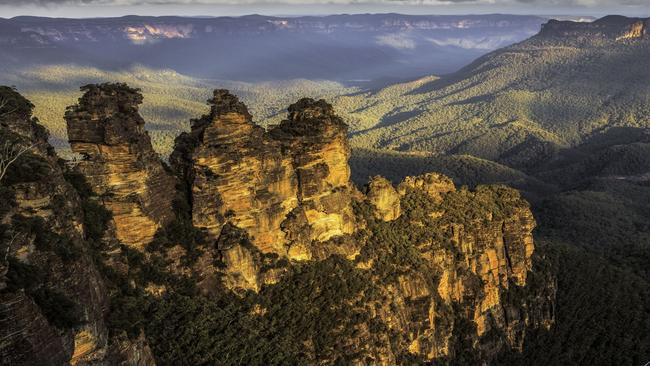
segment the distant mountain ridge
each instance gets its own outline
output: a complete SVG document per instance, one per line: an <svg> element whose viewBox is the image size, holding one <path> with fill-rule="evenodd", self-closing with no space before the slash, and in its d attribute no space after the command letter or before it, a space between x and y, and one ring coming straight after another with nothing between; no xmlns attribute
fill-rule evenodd
<svg viewBox="0 0 650 366"><path fill-rule="evenodd" d="M354 135L352 146L367 148L387 148L399 151L425 151L435 153L468 154L499 162L518 169L528 170L545 161L555 159L560 150L579 144L587 138L617 127L650 127L650 69L646 66L650 53L650 39L647 32L648 20L609 16L591 23L549 21L538 34L525 41L487 54L456 73L440 78L431 77L389 87L376 92L343 98L342 104L354 106L350 112Z"/></svg>
<svg viewBox="0 0 650 366"><path fill-rule="evenodd" d="M551 20L543 26L538 38L550 38L557 37L565 39L570 38L578 38L595 39L599 38L620 40L634 38L642 38L648 34L648 27L650 24L650 18L630 18L622 16L607 16L590 23Z"/></svg>
<svg viewBox="0 0 650 366"><path fill-rule="evenodd" d="M35 65L73 63L101 68L122 69L138 64L154 68L170 68L190 76L244 81L281 80L299 78L336 80L393 78L398 79L415 78L433 71L437 74L452 72L488 51L520 41L536 33L546 18L533 16L494 15L444 16L417 16L393 14L361 14L299 17L272 17L258 15L210 18L128 16L119 18L71 19L28 17L0 19L0 47L4 48L0 59L5 67L23 67Z"/></svg>
<svg viewBox="0 0 650 366"><path fill-rule="evenodd" d="M543 17L532 16L494 15L444 16L421 16L394 14L356 14L348 15L290 17L279 17L256 15L233 17L200 18L168 16L159 17L137 16L128 16L116 18L100 18L78 19L33 17L24 16L7 19L0 18L0 23L8 27L20 27L20 32L29 37L36 34L54 42L67 40L82 41L96 41L101 38L94 32L110 30L120 30L119 34L124 38L135 40L130 37L137 29L143 29L143 34L152 38L194 38L208 35L219 31L261 33L273 31L289 31L314 30L318 32L329 33L344 29L357 32L368 32L382 30L388 31L498 28L507 28L519 25L537 24ZM177 33L161 33L156 31L156 27L174 27ZM113 38L116 32L105 33L104 38Z"/></svg>

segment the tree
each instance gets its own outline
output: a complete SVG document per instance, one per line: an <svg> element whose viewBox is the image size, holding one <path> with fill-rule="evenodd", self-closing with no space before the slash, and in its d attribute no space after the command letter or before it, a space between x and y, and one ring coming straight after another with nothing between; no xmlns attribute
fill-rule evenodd
<svg viewBox="0 0 650 366"><path fill-rule="evenodd" d="M10 166L16 162L19 158L27 152L34 148L37 144L26 145L22 145L15 141L5 141L0 147L0 183L8 171Z"/></svg>

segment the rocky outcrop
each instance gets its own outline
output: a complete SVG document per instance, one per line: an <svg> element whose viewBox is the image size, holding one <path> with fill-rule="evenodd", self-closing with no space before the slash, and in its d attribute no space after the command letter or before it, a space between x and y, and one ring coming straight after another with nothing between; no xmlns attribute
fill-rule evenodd
<svg viewBox="0 0 650 366"><path fill-rule="evenodd" d="M392 221L397 219L401 214L400 195L389 180L380 176L375 176L369 183L366 190L366 196L370 203L374 206L376 217L384 221Z"/></svg>
<svg viewBox="0 0 650 366"><path fill-rule="evenodd" d="M1 280L3 289L0 293L0 359L10 365L62 365L103 364L110 349L109 332L105 319L109 304L105 282L93 259L92 249L86 238L83 222L84 212L77 192L65 178L60 160L48 142L48 132L31 116L32 105L15 91L0 86L0 99L9 101L0 112L0 140L30 148L14 164L0 183L0 190L11 195L13 203L6 209L0 210L0 242L3 254L0 261L5 269Z"/></svg>
<svg viewBox="0 0 650 366"><path fill-rule="evenodd" d="M617 41L624 40L631 40L638 39L644 37L647 31L647 24L643 21L636 21L626 30L621 35L616 38Z"/></svg>
<svg viewBox="0 0 650 366"><path fill-rule="evenodd" d="M297 194L298 186L290 158L282 154L279 144L270 138L264 129L254 124L246 106L225 90L216 90L211 101L211 113L192 123L192 133L180 135L176 142L176 148L170 159L171 163L185 178L191 191L192 219L195 226L206 230L213 241L218 237L224 224L228 222L247 231L255 245L263 252L286 253L286 238L281 226L287 215L298 206Z"/></svg>
<svg viewBox="0 0 650 366"><path fill-rule="evenodd" d="M549 273L548 283L541 288L532 289L528 281L529 272L533 269L534 246L532 232L536 224L528 205L515 190L503 187L480 187L474 192L463 189L457 191L449 178L438 174L428 174L420 177L407 177L399 186L402 199L408 201L400 219L392 227L385 223L376 223L369 226L375 236L388 230L396 237L409 236L415 245L409 266L400 268L393 280L387 282L381 275L387 259L380 251L363 259L359 265L379 275L375 281L382 284L381 289L383 302L377 315L390 329L403 336L398 347L381 346L377 352L384 354L385 359L406 351L425 360L454 359L460 342L472 348L478 360L489 360L504 349L521 350L528 328L548 329L554 321L553 305L555 288ZM382 209L371 202L380 219ZM464 340L456 337L463 333ZM372 182L383 181L376 178Z"/></svg>
<svg viewBox="0 0 650 366"><path fill-rule="evenodd" d="M542 30L536 38L541 39L555 39L574 40L585 42L591 42L631 40L639 39L645 37L650 20L638 18L630 18L622 16L607 16L592 22L579 22L551 20L542 26Z"/></svg>
<svg viewBox="0 0 650 366"><path fill-rule="evenodd" d="M334 112L332 106L322 100L303 99L288 108L289 118L271 130L272 136L281 143L292 159L298 182L298 199L303 210L309 227L309 236L311 240L324 241L333 237L353 233L355 229L354 217L351 207L351 190L349 160L350 150L347 138L347 125Z"/></svg>
<svg viewBox="0 0 650 366"><path fill-rule="evenodd" d="M205 230L214 241L218 238L224 225L228 223L246 231L255 247L264 253L274 253L294 259L303 260L312 258L311 241L324 242L334 237L354 233L355 227L351 206L350 170L347 162L350 153L346 137L347 127L325 101L302 100L289 108L289 119L268 132L253 123L246 106L225 90L215 90L213 99L208 101L211 106L211 113L192 122L192 131L178 137L174 152L170 158L171 164L187 183L192 204L192 216L194 225Z"/></svg>
<svg viewBox="0 0 650 366"><path fill-rule="evenodd" d="M140 92L123 84L101 84L82 87L84 94L79 100L79 104L68 108L65 116L70 144L73 152L82 156L76 168L88 181L95 194L101 197L104 205L113 213L116 238L127 245L141 249L152 240L156 232L173 219L172 202L175 197L175 180L165 169L157 153L153 150L150 139L144 127L144 121L138 112L138 106L143 101Z"/></svg>
<svg viewBox="0 0 650 366"><path fill-rule="evenodd" d="M450 178L438 173L428 173L421 176L413 177L406 177L398 186L398 190L401 195L405 195L409 189L417 189L425 193L438 203L442 201L444 193L453 192L456 190L454 183Z"/></svg>

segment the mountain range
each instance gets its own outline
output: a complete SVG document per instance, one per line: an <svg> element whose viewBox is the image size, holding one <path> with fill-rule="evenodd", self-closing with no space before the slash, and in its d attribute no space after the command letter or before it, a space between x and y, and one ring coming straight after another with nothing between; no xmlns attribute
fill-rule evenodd
<svg viewBox="0 0 650 366"><path fill-rule="evenodd" d="M265 81L304 78L353 82L383 80L402 80L430 73L448 73L486 52L524 39L538 32L545 18L530 16L492 15L460 16L413 16L394 14L338 15L320 17L297 17L281 18L255 15L233 18L135 17L88 19L57 19L30 17L0 19L0 45L3 49L1 63L20 67L49 64L75 64L109 70L124 69L134 65L170 69L189 76L214 79L244 81Z"/></svg>
<svg viewBox="0 0 650 366"><path fill-rule="evenodd" d="M456 73L439 78L433 76L371 92L341 98L339 105L349 114L353 132L352 145L356 147L389 149L396 151L424 151L439 154L468 154L525 170L555 159L561 150L575 146L588 138L615 127L650 127L649 99L650 72L645 61L650 55L650 36L647 32L649 20L618 17L606 17L591 23L549 21L540 33L523 42L487 54Z"/></svg>

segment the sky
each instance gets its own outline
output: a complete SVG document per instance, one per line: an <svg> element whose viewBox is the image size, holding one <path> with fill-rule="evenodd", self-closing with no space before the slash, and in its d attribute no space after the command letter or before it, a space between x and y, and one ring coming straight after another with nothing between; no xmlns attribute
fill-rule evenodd
<svg viewBox="0 0 650 366"><path fill-rule="evenodd" d="M282 16L299 15L313 15L351 13L382 13L393 12L407 14L466 14L499 13L548 15L579 15L602 16L610 14L618 14L632 16L650 16L650 0L0 0L0 18L8 18L21 15L28 15L58 17L104 17L128 15L171 15L194 16L234 16L250 14L278 15Z"/></svg>

